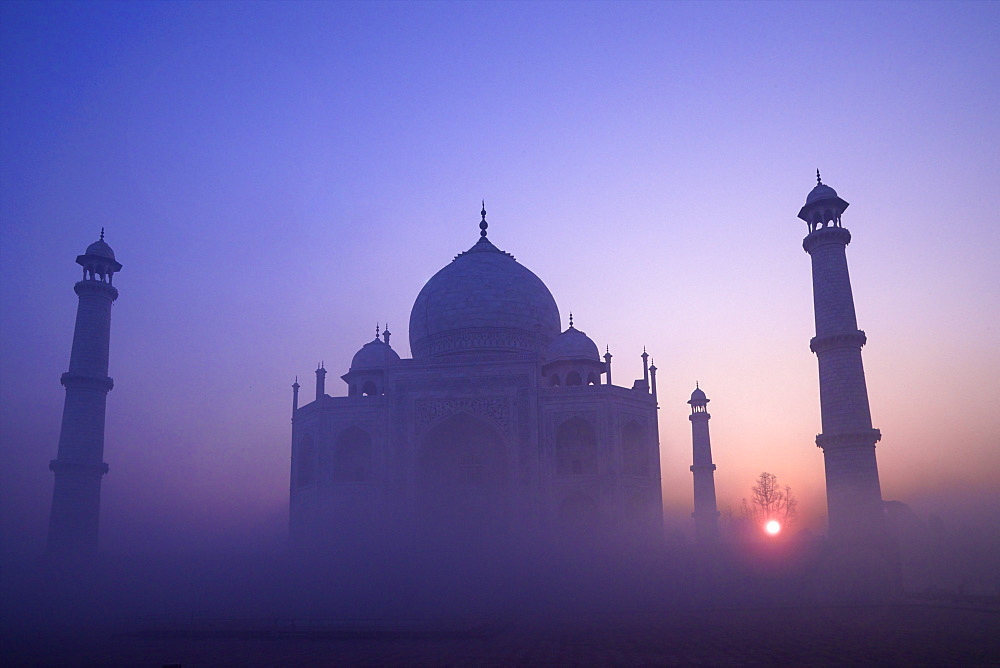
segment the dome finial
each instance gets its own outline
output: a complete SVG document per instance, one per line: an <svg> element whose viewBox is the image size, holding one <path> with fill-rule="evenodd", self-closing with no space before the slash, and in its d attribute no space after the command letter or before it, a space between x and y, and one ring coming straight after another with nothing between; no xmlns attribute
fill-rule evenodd
<svg viewBox="0 0 1000 668"><path fill-rule="evenodd" d="M569 314L569 327L572 328L573 326L573 314L571 311Z"/></svg>
<svg viewBox="0 0 1000 668"><path fill-rule="evenodd" d="M100 240L103 241L104 239L105 229L102 225L100 236Z"/></svg>
<svg viewBox="0 0 1000 668"><path fill-rule="evenodd" d="M380 327L378 322L376 325L376 333L375 340L378 340L380 337Z"/></svg>
<svg viewBox="0 0 1000 668"><path fill-rule="evenodd" d="M488 224L486 220L486 215L485 202L483 199L481 213L482 219L479 225L481 232L481 237L484 238L487 236L487 232Z"/></svg>
<svg viewBox="0 0 1000 668"><path fill-rule="evenodd" d="M820 171L817 167L816 173L817 177L817 185L822 185L821 177L820 175Z"/></svg>
<svg viewBox="0 0 1000 668"><path fill-rule="evenodd" d="M696 379L696 389L700 389L699 387L699 383Z"/></svg>

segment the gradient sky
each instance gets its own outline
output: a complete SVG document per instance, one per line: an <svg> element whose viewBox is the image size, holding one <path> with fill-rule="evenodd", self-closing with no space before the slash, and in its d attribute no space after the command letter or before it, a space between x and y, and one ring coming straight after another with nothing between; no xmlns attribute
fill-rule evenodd
<svg viewBox="0 0 1000 668"><path fill-rule="evenodd" d="M102 494L102 539L109 550L131 550L162 542L239 546L268 542L286 531L292 382L297 373L309 397L316 363L324 359L337 395L353 353L388 320L397 352L409 356L406 327L413 300L428 277L477 240L480 199L486 198L491 240L545 280L564 315L613 353L616 384L640 377L643 345L659 370L661 456L668 531L688 529L691 496L689 396L697 379L708 395L720 507L738 504L762 470L773 472L801 499L802 525L823 532L825 515L816 360L808 347L813 328L809 257L800 248L806 225L795 217L820 170L850 206L843 219L854 238L848 250L874 423L884 433L878 452L883 496L971 524L1000 526L1000 335L1000 220L995 201L1000 170L1000 3L184 3L0 3L0 226L0 495L0 527L6 549L35 550L44 542L63 395L58 376L67 368L76 304L77 256L103 227L125 270L114 281L122 294L114 307L105 460L111 465Z"/></svg>

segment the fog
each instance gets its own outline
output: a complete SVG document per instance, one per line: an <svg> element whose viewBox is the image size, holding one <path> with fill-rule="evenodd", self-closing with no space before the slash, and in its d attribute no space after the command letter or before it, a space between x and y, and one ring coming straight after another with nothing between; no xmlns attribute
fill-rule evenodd
<svg viewBox="0 0 1000 668"><path fill-rule="evenodd" d="M15 2L0 2L0 637L7 664L311 663L241 639L318 637L373 640L348 663L499 663L988 662L997 656L947 653L980 646L983 618L995 623L1000 555L999 283L995 280L1000 227L985 200L998 174L999 3L439 3ZM478 238L480 201L489 208L489 239L540 277L558 304L563 328L570 310L601 352L613 352L616 384L626 387L644 374L640 354L647 349L659 367L658 446L662 527L600 526L560 534L522 516L470 528L449 496L437 500L441 520L376 522L332 535L291 535L291 383L298 377L306 397L317 362L325 361L333 398L348 393L338 379L377 324L391 323L400 357L411 356L404 325L427 279ZM843 218L853 237L847 250L873 425L881 430L877 464L888 526L879 545L846 548L829 538L823 453L814 446L821 419L805 226L796 217L819 168L850 206ZM122 265L112 317L104 460L97 554L47 555L46 541L58 444L80 269L73 261L104 229ZM709 395L718 508L736 518L757 474L770 471L795 492L800 512L777 536L726 526L718 546L694 543L689 398L697 380ZM554 653L531 648L495 654L460 643L450 651L434 638L495 638L495 649L528 647L512 629L557 629ZM224 641L184 658L180 638ZM620 628L646 630L631 644L600 634ZM382 642L407 636L432 643L422 656L415 646ZM912 654L878 654L891 645L916 648ZM811 639L799 653L781 654L801 638Z"/></svg>

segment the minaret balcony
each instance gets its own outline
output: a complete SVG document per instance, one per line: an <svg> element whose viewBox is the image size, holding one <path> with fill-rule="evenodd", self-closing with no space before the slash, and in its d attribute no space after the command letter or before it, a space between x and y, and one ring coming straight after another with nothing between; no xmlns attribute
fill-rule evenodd
<svg viewBox="0 0 1000 668"><path fill-rule="evenodd" d="M824 450L851 447L866 447L873 446L881 440L881 433L879 429L874 429L858 432L831 434L820 434L816 436L816 446Z"/></svg>
<svg viewBox="0 0 1000 668"><path fill-rule="evenodd" d="M865 331L857 330L854 332L818 337L813 337L810 341L810 350L818 354L832 349L841 348L862 348L867 342Z"/></svg>
<svg viewBox="0 0 1000 668"><path fill-rule="evenodd" d="M49 469L56 473L66 472L87 473L97 476L101 476L107 474L109 470L108 464L103 462L98 463L55 459L50 461Z"/></svg>
<svg viewBox="0 0 1000 668"><path fill-rule="evenodd" d="M830 244L834 244L846 246L851 242L851 233L845 228L837 226L827 226L811 232L803 239L803 247L805 251L810 253L816 248L822 245Z"/></svg>
<svg viewBox="0 0 1000 668"><path fill-rule="evenodd" d="M94 279L85 279L75 283L74 290L78 296L82 296L86 294L102 296L114 302L119 296L118 289L109 283Z"/></svg>
<svg viewBox="0 0 1000 668"><path fill-rule="evenodd" d="M61 384L66 387L89 388L103 390L107 392L113 389L114 385L113 380L109 377L96 377L66 372L61 375L60 380Z"/></svg>

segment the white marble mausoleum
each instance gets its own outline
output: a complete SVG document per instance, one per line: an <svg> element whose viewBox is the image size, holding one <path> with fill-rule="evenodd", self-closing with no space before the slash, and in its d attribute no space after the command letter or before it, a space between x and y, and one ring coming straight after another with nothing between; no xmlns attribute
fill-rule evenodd
<svg viewBox="0 0 1000 668"><path fill-rule="evenodd" d="M414 301L409 322L410 359L403 359L392 349L389 331L379 332L353 356L338 392L327 394L324 368L316 369L316 399L299 406L299 383L294 386L291 456L290 527L293 541L332 540L388 532L446 533L458 537L501 533L622 537L655 540L663 533L655 373L643 351L644 376L628 388L611 384L611 354L600 355L597 345L572 323L563 331L557 303L542 280L488 240L485 208L479 240L429 279Z"/></svg>

